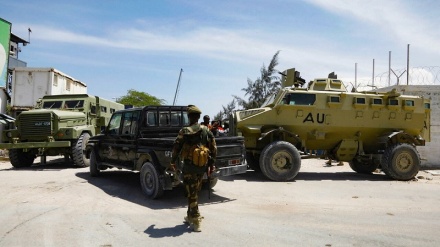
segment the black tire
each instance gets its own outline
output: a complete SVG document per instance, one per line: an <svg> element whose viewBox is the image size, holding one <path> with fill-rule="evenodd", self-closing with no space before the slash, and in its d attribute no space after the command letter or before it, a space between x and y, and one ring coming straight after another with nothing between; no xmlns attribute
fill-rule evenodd
<svg viewBox="0 0 440 247"><path fill-rule="evenodd" d="M9 152L9 158L11 163L13 167L17 168L24 167L30 167L33 163L36 157L35 155L29 152L23 152L23 150L21 149L10 149Z"/></svg>
<svg viewBox="0 0 440 247"><path fill-rule="evenodd" d="M373 172L380 166L380 162L378 160L374 159L363 159L355 157L352 161L349 162L349 164L352 170L358 173L366 174L370 174Z"/></svg>
<svg viewBox="0 0 440 247"><path fill-rule="evenodd" d="M92 150L90 156L90 174L92 177L96 177L100 175L99 163L96 156L95 150Z"/></svg>
<svg viewBox="0 0 440 247"><path fill-rule="evenodd" d="M90 137L90 135L86 132L81 134L77 141L72 145L72 155L73 161L75 166L82 167L89 167L90 165L90 160L87 159L83 151L85 148L87 144Z"/></svg>
<svg viewBox="0 0 440 247"><path fill-rule="evenodd" d="M246 161L248 165L249 168L255 171L259 172L261 171L259 163L259 159L255 155L250 152L246 152Z"/></svg>
<svg viewBox="0 0 440 247"><path fill-rule="evenodd" d="M410 144L403 143L401 144L396 144L387 148L383 154L381 163L382 169L386 175L394 179L399 180L410 180L416 176L420 169L420 157L418 151Z"/></svg>
<svg viewBox="0 0 440 247"><path fill-rule="evenodd" d="M148 162L147 162L145 163L144 163L141 169L140 175L140 179L141 187L145 195L151 199L155 199L161 197L163 194L163 187L158 172L152 163Z"/></svg>
<svg viewBox="0 0 440 247"><path fill-rule="evenodd" d="M210 183L210 187L211 189L215 187L218 181L218 177L215 177L211 179Z"/></svg>
<svg viewBox="0 0 440 247"><path fill-rule="evenodd" d="M299 153L296 147L290 143L283 141L275 141L264 148L260 156L260 168L263 174L268 178L274 181L286 181L293 180L298 173L300 169L301 165L301 158Z"/></svg>
<svg viewBox="0 0 440 247"><path fill-rule="evenodd" d="M202 189L207 189L211 188L211 189L215 187L218 181L218 177L213 177L212 179L211 177L210 186L209 188L208 185L208 181L206 180L203 181L202 185Z"/></svg>

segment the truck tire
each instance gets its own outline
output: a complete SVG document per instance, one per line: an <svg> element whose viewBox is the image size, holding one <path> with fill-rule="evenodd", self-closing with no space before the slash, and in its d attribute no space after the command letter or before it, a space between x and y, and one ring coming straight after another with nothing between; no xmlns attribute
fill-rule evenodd
<svg viewBox="0 0 440 247"><path fill-rule="evenodd" d="M412 145L405 143L397 144L391 146L386 149L381 161L382 169L386 175L394 179L399 180L403 180L405 181L414 178L420 169L420 163L421 163L419 154L416 149Z"/></svg>
<svg viewBox="0 0 440 247"><path fill-rule="evenodd" d="M85 148L87 144L90 137L90 135L86 132L81 134L77 141L73 144L72 149L72 155L73 161L75 166L82 167L86 167L90 166L90 162L86 157L83 151Z"/></svg>
<svg viewBox="0 0 440 247"><path fill-rule="evenodd" d="M300 169L301 165L301 158L299 153L295 146L288 142L282 141L275 141L270 144L264 148L260 156L260 167L263 174L268 178L274 181L288 181L293 179L298 173Z"/></svg>
<svg viewBox="0 0 440 247"><path fill-rule="evenodd" d="M96 177L100 175L99 163L98 163L96 155L95 150L92 149L90 156L90 174L92 177Z"/></svg>
<svg viewBox="0 0 440 247"><path fill-rule="evenodd" d="M259 160L255 155L250 152L246 152L246 161L248 165L249 168L255 171L260 172L261 170L259 164Z"/></svg>
<svg viewBox="0 0 440 247"><path fill-rule="evenodd" d="M375 159L368 159L368 160L360 158L355 157L352 161L349 162L349 164L352 170L358 173L365 174L370 174L376 170L380 165L380 163Z"/></svg>
<svg viewBox="0 0 440 247"><path fill-rule="evenodd" d="M145 162L141 168L140 177L141 188L146 196L151 199L155 199L161 197L163 194L163 187L158 172L152 163L148 162Z"/></svg>
<svg viewBox="0 0 440 247"><path fill-rule="evenodd" d="M17 168L24 167L30 167L33 163L36 157L35 155L29 152L23 152L23 150L21 149L10 149L9 152L9 158L11 163L13 167Z"/></svg>

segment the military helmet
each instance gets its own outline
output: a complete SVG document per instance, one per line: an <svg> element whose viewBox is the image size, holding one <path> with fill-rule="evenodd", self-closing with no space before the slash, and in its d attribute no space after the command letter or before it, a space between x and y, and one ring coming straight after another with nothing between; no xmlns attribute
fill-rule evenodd
<svg viewBox="0 0 440 247"><path fill-rule="evenodd" d="M187 109L187 113L190 114L201 114L201 111L197 106L193 105L188 105Z"/></svg>

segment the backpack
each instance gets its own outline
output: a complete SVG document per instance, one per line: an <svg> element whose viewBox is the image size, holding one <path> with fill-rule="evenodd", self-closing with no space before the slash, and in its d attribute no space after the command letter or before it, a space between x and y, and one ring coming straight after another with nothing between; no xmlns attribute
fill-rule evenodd
<svg viewBox="0 0 440 247"><path fill-rule="evenodd" d="M184 160L189 160L196 166L202 167L207 165L209 158L210 151L206 144L208 143L208 139L207 127L198 125L192 125L194 126L184 127L183 131L184 133L184 144L182 149L181 156Z"/></svg>

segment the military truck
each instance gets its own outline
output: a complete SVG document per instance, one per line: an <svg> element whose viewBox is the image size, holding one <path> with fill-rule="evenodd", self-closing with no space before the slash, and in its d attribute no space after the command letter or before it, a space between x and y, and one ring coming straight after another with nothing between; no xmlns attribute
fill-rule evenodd
<svg viewBox="0 0 440 247"><path fill-rule="evenodd" d="M182 182L182 162L176 162L177 172L169 172L166 168L170 165L173 145L180 129L184 126L189 126L189 121L187 115L186 106L147 106L140 108L133 108L115 112L112 117L106 129L103 133L90 138L86 148L86 157L90 159L90 176L100 176L103 170L110 168L117 168L140 172L140 184L143 191L146 196L153 199L161 197L165 190L171 190ZM207 185L212 188L217 184L218 177L244 173L248 170L245 157L244 137L216 137L217 148L216 169ZM209 181L205 173L205 182Z"/></svg>
<svg viewBox="0 0 440 247"><path fill-rule="evenodd" d="M86 94L71 94L67 95L47 95L37 102L36 108L31 110L22 112L16 119L15 128L3 131L3 139L6 142L0 144L0 148L9 149L9 156L11 164L15 167L28 167L32 165L37 156L41 156L41 163L45 163L47 156L51 156L64 155L66 160L72 160L75 165L81 167L85 167L89 166L89 160L84 157L83 150L89 138L101 132L108 122L113 112L125 108L122 104L110 101L99 97Z"/></svg>
<svg viewBox="0 0 440 247"><path fill-rule="evenodd" d="M256 170L260 170L267 178L277 181L293 180L300 170L302 156L300 152L311 150L322 150L333 160L349 162L350 168L359 173L371 173L380 167L386 175L397 180L410 180L416 175L420 168L421 159L415 146L424 146L426 141L430 141L430 101L421 97L405 95L392 91L386 93L366 92L348 92L342 81L335 76L313 80L304 88L305 81L295 69L290 69L282 73L282 87L279 92L268 98L261 108L239 111L233 114L230 123L231 134L245 137L248 164Z"/></svg>

